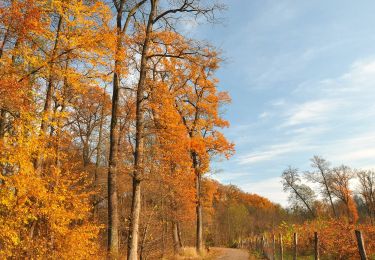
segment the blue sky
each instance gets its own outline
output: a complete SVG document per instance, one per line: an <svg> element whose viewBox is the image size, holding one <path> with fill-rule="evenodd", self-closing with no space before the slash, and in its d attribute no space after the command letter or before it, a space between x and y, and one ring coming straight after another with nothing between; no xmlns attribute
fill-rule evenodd
<svg viewBox="0 0 375 260"><path fill-rule="evenodd" d="M220 80L220 89L229 91L234 102L226 108L225 116L231 123L231 127L224 132L236 145L236 154L231 160L215 162L213 166L214 178L224 183L234 184L248 192L257 193L283 205L287 204L287 195L283 193L280 178L282 172L289 164L304 170L309 169L309 158L316 154L323 156L334 164L344 163L357 168L374 168L375 161L375 1L357 1L333 0L329 1L245 0L226 0L227 9L223 25L201 25L187 24L186 28L192 36L207 40L223 50L225 61L217 75Z"/></svg>

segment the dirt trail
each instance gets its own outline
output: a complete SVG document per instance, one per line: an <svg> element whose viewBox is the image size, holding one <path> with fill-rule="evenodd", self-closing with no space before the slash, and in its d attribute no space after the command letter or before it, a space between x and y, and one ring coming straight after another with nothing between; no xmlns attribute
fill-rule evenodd
<svg viewBox="0 0 375 260"><path fill-rule="evenodd" d="M223 260L248 260L253 259L255 258L250 258L250 256L246 249L242 249L222 248L212 248L212 250L214 253L214 258L212 259Z"/></svg>

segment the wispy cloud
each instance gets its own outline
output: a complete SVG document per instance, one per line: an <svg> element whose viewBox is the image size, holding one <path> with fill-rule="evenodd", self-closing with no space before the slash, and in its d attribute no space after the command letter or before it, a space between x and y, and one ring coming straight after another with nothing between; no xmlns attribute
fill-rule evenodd
<svg viewBox="0 0 375 260"><path fill-rule="evenodd" d="M373 81L375 86L375 59L374 60L355 62L348 71L337 77L304 85L307 93L315 87L315 93L301 100L293 96L268 102L268 108L258 115L258 124L264 126L265 133L261 135L263 143L255 141L251 152L243 152L232 161L240 168L253 171L267 167L273 162L273 174L279 175L285 165L292 164L302 168L308 165L308 159L315 154L323 155L335 164L345 163L357 167L371 164L370 160L375 157L375 123L367 122L367 115L375 114L375 107L369 97L369 92L375 94L375 90L369 87L368 81L374 77ZM333 91L342 87L347 91ZM362 101L367 105L364 111ZM300 166L301 162L305 162L305 166ZM270 125L265 124L265 117ZM272 115L272 120L268 119L269 115ZM268 171L267 176L273 176ZM246 174L240 177L246 179ZM351 94L347 94L351 88ZM303 153L304 158L300 158Z"/></svg>
<svg viewBox="0 0 375 260"><path fill-rule="evenodd" d="M309 145L304 142L296 141L292 141L286 143L271 145L266 147L262 149L258 152L250 153L246 155L239 157L237 161L239 165L252 164L267 161L269 161L276 158L277 157L284 155L301 151L310 150L313 148Z"/></svg>
<svg viewBox="0 0 375 260"><path fill-rule="evenodd" d="M270 114L269 112L264 112L260 114L259 117L261 119L268 117Z"/></svg>
<svg viewBox="0 0 375 260"><path fill-rule="evenodd" d="M319 100L314 100L310 101L300 104L295 105L293 108L286 112L287 116L286 115L286 120L283 126L293 126L303 124L319 123L323 121L326 121L330 119L329 115L335 111L342 104L341 100L335 99L323 99Z"/></svg>
<svg viewBox="0 0 375 260"><path fill-rule="evenodd" d="M233 103L227 114L234 128L226 130L230 139L236 142L236 154L232 160L219 164L224 170L222 181L238 184L248 192L257 192L278 201L283 194L278 177L286 166L290 164L301 169L309 169L309 158L315 154L324 156L335 165L343 163L359 168L374 165L375 129L375 52L371 42L375 37L371 32L371 25L375 20L373 15L375 4L355 4L347 2L341 5L340 12L332 12L338 1L330 2L296 1L286 0L276 1L228 1L230 15L228 21L236 26L234 31L228 27L221 29L211 38L224 48L225 55L231 58L231 62L226 63L220 71L221 85L230 91L233 97ZM205 31L204 38L213 31L211 27ZM361 19L356 19L355 12L361 12ZM277 188L279 193L267 195ZM247 15L235 15L239 13Z"/></svg>

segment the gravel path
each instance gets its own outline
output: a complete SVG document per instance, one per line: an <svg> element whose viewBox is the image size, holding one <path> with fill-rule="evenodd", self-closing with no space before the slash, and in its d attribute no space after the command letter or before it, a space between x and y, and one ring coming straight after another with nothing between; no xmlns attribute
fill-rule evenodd
<svg viewBox="0 0 375 260"><path fill-rule="evenodd" d="M213 259L222 260L249 260L250 258L249 254L245 249L241 249L223 248L212 248L212 249L215 253L215 258Z"/></svg>

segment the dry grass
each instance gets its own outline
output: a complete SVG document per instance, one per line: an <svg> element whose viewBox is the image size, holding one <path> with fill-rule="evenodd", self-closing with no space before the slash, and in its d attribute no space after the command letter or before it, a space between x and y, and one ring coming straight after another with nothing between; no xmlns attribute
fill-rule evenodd
<svg viewBox="0 0 375 260"><path fill-rule="evenodd" d="M213 257L212 253L209 253L205 251L200 255L197 253L195 247L183 247L179 255L172 256L166 259L171 260L188 260L186 259L193 260L207 260L214 259L211 257Z"/></svg>

